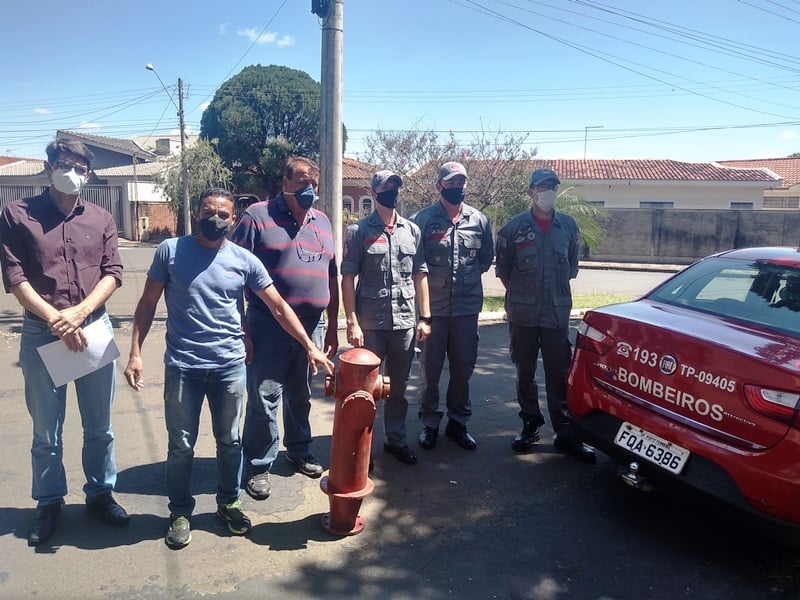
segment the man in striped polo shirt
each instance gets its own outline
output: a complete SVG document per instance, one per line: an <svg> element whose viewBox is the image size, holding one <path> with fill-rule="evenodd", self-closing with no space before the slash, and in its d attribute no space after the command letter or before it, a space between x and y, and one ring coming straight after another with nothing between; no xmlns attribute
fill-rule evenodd
<svg viewBox="0 0 800 600"><path fill-rule="evenodd" d="M339 303L337 270L331 223L324 213L312 207L317 198L319 168L311 159L293 156L287 160L282 181L283 188L276 198L251 205L242 216L231 236L231 241L252 251L265 264L277 290L297 314L311 339L332 359L338 347L337 330ZM263 500L271 494L269 473L279 451L278 406L283 401L284 442L287 460L301 473L314 478L322 474L323 468L311 452L312 435L309 418L311 405L311 376L306 354L297 341L285 332L261 300L248 291L246 322L253 349L247 371L248 398L242 439L247 477L246 490L254 499ZM323 312L327 312L327 330L323 336Z"/></svg>

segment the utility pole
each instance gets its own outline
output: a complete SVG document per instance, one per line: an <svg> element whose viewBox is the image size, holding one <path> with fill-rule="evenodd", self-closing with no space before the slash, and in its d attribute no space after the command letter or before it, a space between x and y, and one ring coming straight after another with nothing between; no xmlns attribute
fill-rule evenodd
<svg viewBox="0 0 800 600"><path fill-rule="evenodd" d="M184 112L184 106L183 81L179 77L178 82L179 110L179 116L181 148L182 189L183 209L184 235L189 235L192 233L191 222L191 211L189 195L188 168L185 153L187 142Z"/></svg>
<svg viewBox="0 0 800 600"><path fill-rule="evenodd" d="M178 89L179 101L177 107L172 95L167 88L152 64L148 63L145 68L154 73L173 105L177 108L180 126L181 158L182 188L184 234L188 235L192 233L191 226L191 210L189 198L188 167L186 161L185 152L187 143L183 99L184 101L183 86L183 82L181 78L178 79Z"/></svg>
<svg viewBox="0 0 800 600"><path fill-rule="evenodd" d="M604 127L602 126L586 126L585 129L584 148L583 159L586 160L587 149L588 137L588 133L589 129L599 129Z"/></svg>
<svg viewBox="0 0 800 600"><path fill-rule="evenodd" d="M342 91L343 35L343 0L312 0L312 12L323 18L321 57L321 171L320 194L329 203L327 207L332 226L337 260L342 258L342 223L343 219L342 200L342 159L343 155L342 116L343 95Z"/></svg>

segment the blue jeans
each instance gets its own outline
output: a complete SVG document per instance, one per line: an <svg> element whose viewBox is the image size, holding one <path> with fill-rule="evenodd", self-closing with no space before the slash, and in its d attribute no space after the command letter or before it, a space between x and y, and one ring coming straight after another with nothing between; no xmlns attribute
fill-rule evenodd
<svg viewBox="0 0 800 600"><path fill-rule="evenodd" d="M56 388L37 351L38 347L59 339L50 333L47 322L27 316L23 320L19 359L25 382L25 394L26 404L33 421L32 462L32 496L39 506L60 503L67 492L66 474L63 464L63 426L65 417L67 384ZM117 477L114 452L114 437L111 424L111 409L115 395L116 373L115 361L74 381L83 430L83 443L82 460L86 483L83 488L88 502L112 491ZM100 317L112 332L112 326L107 314L103 313Z"/></svg>
<svg viewBox="0 0 800 600"><path fill-rule="evenodd" d="M170 514L191 515L196 504L190 490L195 443L197 439L201 412L204 399L208 398L213 433L216 443L218 482L216 498L218 504L227 504L239 498L242 467L242 448L240 438L240 424L244 402L246 373L245 364L241 363L222 369L186 369L165 365L165 382L164 387L165 417L168 436L168 450L166 470Z"/></svg>
<svg viewBox="0 0 800 600"><path fill-rule="evenodd" d="M247 314L247 325L254 345L252 362L247 369L247 405L243 437L244 455L249 473L269 471L279 452L278 407L283 402L284 444L290 457L301 458L310 453L312 438L309 418L311 406L311 373L305 349L288 333L280 325L271 314L259 309L250 309ZM317 346L322 347L323 327L321 316L300 319L306 331Z"/></svg>

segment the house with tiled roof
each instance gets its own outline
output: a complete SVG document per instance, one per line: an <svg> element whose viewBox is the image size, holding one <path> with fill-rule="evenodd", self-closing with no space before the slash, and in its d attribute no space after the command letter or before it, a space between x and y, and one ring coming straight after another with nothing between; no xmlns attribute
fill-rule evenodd
<svg viewBox="0 0 800 600"><path fill-rule="evenodd" d="M764 191L764 208L775 209L800 209L800 158L773 158L770 159L732 160L718 161L722 165L732 167L751 169L765 169L775 174L783 179L783 185L778 188L774 188Z"/></svg>
<svg viewBox="0 0 800 600"><path fill-rule="evenodd" d="M117 166L123 164L141 163L156 160L156 154L142 147L132 140L64 130L57 130L56 139L75 140L82 142L91 148L95 156L93 168L100 169L110 166Z"/></svg>
<svg viewBox="0 0 800 600"><path fill-rule="evenodd" d="M369 164L352 158L344 157L342 163L342 197L343 211L347 220L356 220L361 217L369 215L373 210L373 199L371 195L371 177L379 168Z"/></svg>
<svg viewBox="0 0 800 600"><path fill-rule="evenodd" d="M571 193L604 208L747 209L763 209L766 192L783 188L784 182L781 176L767 168L749 167L715 163L691 163L669 160L630 159L626 160L537 159L529 161L530 171L545 167L555 170L562 181L561 189L571 188Z"/></svg>
<svg viewBox="0 0 800 600"><path fill-rule="evenodd" d="M156 154L130 140L64 130L57 130L56 139L75 140L82 142L95 154L91 178L83 193L85 198L102 206L112 214L119 227L121 235L129 239L137 239L151 235L173 235L176 227L176 218L167 201L156 188L153 177L163 169L163 163ZM41 193L50 184L45 169L45 161L41 159L0 160L0 209L12 200Z"/></svg>

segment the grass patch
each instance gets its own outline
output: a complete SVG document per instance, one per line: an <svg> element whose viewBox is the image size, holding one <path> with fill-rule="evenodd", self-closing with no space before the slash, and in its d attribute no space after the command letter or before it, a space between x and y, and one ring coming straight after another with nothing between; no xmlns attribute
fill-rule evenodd
<svg viewBox="0 0 800 600"><path fill-rule="evenodd" d="M573 294L573 309L587 309L594 308L610 304L625 302L633 299L636 296L630 295L596 293L592 294ZM484 298L483 312L502 312L504 309L504 298L501 296L488 296Z"/></svg>

